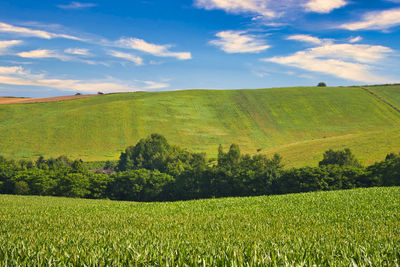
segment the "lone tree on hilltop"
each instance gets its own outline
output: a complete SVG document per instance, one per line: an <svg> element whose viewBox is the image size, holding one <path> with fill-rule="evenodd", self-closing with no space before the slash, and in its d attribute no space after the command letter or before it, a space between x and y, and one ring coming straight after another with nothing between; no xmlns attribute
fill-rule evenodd
<svg viewBox="0 0 400 267"><path fill-rule="evenodd" d="M319 82L317 86L320 87L327 87L326 83L324 82Z"/></svg>

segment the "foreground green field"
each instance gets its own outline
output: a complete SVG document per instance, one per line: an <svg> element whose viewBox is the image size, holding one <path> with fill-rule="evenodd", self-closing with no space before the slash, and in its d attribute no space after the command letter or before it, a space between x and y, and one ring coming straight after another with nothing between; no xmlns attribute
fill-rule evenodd
<svg viewBox="0 0 400 267"><path fill-rule="evenodd" d="M41 155L46 157L64 155L85 160L100 160L117 159L122 150L154 132L164 135L172 143L199 152L207 152L210 157L216 156L218 144L222 144L226 147L232 143L238 143L245 153L271 153L276 152L281 153L286 164L290 166L316 165L324 151L330 148L334 149L351 148L363 163L370 164L385 157L387 153L400 151L400 114L384 102L358 87L342 88L314 88L282 88L251 90L193 90L185 91L119 94L100 96L70 101L32 104L0 105L0 153L7 158L32 158ZM383 88L391 92L383 95L389 101L397 103L399 88L395 86Z"/></svg>
<svg viewBox="0 0 400 267"><path fill-rule="evenodd" d="M280 265L357 266L395 266L400 264L400 188L373 188L355 190L246 198L231 198L169 203L141 203L44 197L29 197L0 195L0 266L27 265L72 265L85 266L156 265L169 266L176 265L207 266Z"/></svg>

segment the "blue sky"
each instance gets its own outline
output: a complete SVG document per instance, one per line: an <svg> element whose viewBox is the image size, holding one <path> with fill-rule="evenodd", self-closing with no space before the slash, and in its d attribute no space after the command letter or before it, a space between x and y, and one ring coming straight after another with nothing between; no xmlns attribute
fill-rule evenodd
<svg viewBox="0 0 400 267"><path fill-rule="evenodd" d="M79 93L174 90L187 89L226 89L298 86L313 86L322 80L331 86L348 85L392 83L400 82L400 0L279 0L187 0L171 1L161 0L65 1L51 0L29 1L0 1L0 96L28 96L32 97L51 96Z"/></svg>

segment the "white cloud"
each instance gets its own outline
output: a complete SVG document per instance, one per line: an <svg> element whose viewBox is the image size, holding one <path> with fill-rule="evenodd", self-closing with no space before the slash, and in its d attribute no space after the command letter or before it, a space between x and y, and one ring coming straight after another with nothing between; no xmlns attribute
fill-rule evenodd
<svg viewBox="0 0 400 267"><path fill-rule="evenodd" d="M357 22L353 22L340 25L339 28L341 28L353 31L360 30L384 30L396 26L400 25L400 7L395 9L375 12L371 12L364 15L362 20Z"/></svg>
<svg viewBox="0 0 400 267"><path fill-rule="evenodd" d="M97 6L97 4L91 3L86 3L74 2L69 3L71 4L65 5L58 5L59 8L66 9L81 9L93 7Z"/></svg>
<svg viewBox="0 0 400 267"><path fill-rule="evenodd" d="M110 52L109 50L109 55L113 56L114 57L121 58L134 63L135 64L139 66L139 65L143 65L143 60L141 57L128 53L121 52L119 51L111 50Z"/></svg>
<svg viewBox="0 0 400 267"><path fill-rule="evenodd" d="M209 10L216 9L220 9L224 10L229 13L239 14L240 13L252 13L261 15L267 17L273 17L277 16L277 13L271 9L270 10L269 3L271 1L261 0L196 0L195 2L196 6Z"/></svg>
<svg viewBox="0 0 400 267"><path fill-rule="evenodd" d="M70 35L53 33L41 30L35 30L28 28L15 26L1 22L0 23L0 32L4 32L11 33L21 36L30 37L34 37L47 39L60 38L83 41L83 39L73 36Z"/></svg>
<svg viewBox="0 0 400 267"><path fill-rule="evenodd" d="M348 41L351 43L356 43L362 40L362 37L358 36L353 38L352 38Z"/></svg>
<svg viewBox="0 0 400 267"><path fill-rule="evenodd" d="M323 13L329 13L333 10L344 6L348 3L344 0L309 0L304 6L306 10L310 12Z"/></svg>
<svg viewBox="0 0 400 267"><path fill-rule="evenodd" d="M71 60L71 57L61 54L54 50L40 49L36 50L34 50L30 51L17 53L18 56L25 58L31 58L35 59L46 58L53 58L65 61Z"/></svg>
<svg viewBox="0 0 400 267"><path fill-rule="evenodd" d="M269 0L195 0L195 5L199 8L203 8L207 10L223 10L228 13L237 14L245 14L256 15L259 20L265 18L269 19L282 17L285 13L302 12L309 12L328 13L335 9L345 6L348 3L344 0Z"/></svg>
<svg viewBox="0 0 400 267"><path fill-rule="evenodd" d="M169 86L169 84L163 82L163 83L151 81L143 81L143 82L145 85L146 90L152 90L165 88Z"/></svg>
<svg viewBox="0 0 400 267"><path fill-rule="evenodd" d="M386 54L393 52L390 48L379 46L352 44L331 44L327 43L320 46L308 49L304 51L300 51L288 56L276 57L262 59L263 61L276 63L302 69L309 71L328 74L344 79L361 82L372 82L370 83L384 82L388 81L386 77L378 76L373 73L374 68L374 64L378 63L388 55Z"/></svg>
<svg viewBox="0 0 400 267"><path fill-rule="evenodd" d="M2 55L8 53L9 48L11 48L13 46L21 44L23 42L20 40L9 40L7 41L0 41L0 55Z"/></svg>
<svg viewBox="0 0 400 267"><path fill-rule="evenodd" d="M23 86L47 87L52 88L70 91L76 91L90 93L94 93L99 91L108 92L131 92L136 91L160 89L168 87L170 84L150 81L136 81L134 85L130 82L120 81L111 79L101 80L92 80L86 81L69 79L47 78L44 74L33 75L19 67L0 67L0 84Z"/></svg>
<svg viewBox="0 0 400 267"><path fill-rule="evenodd" d="M266 44L264 40L255 35L249 34L245 31L221 31L215 35L220 39L210 41L209 43L218 47L227 53L257 53L265 50L271 47Z"/></svg>
<svg viewBox="0 0 400 267"><path fill-rule="evenodd" d="M387 47L381 46L377 46L358 44L329 44L309 49L308 53L317 58L328 58L333 57L347 60L351 60L364 63L373 63L385 58L387 54L393 52L393 50Z"/></svg>
<svg viewBox="0 0 400 267"><path fill-rule="evenodd" d="M70 54L74 55L89 56L90 54L89 50L88 49L78 48L67 48L69 49L65 49L64 52Z"/></svg>
<svg viewBox="0 0 400 267"><path fill-rule="evenodd" d="M323 41L320 39L316 37L310 36L311 35L297 34L299 35L294 35L287 37L287 40L294 40L308 43L315 44L322 44Z"/></svg>
<svg viewBox="0 0 400 267"><path fill-rule="evenodd" d="M173 52L168 50L173 46L171 45L160 45L149 43L144 40L136 38L122 38L114 44L120 47L132 49L141 51L160 57L174 57L180 60L187 60L192 58L190 52Z"/></svg>
<svg viewBox="0 0 400 267"><path fill-rule="evenodd" d="M0 49L6 49L12 46L14 46L22 43L22 41L20 40L10 40L8 41L0 41Z"/></svg>
<svg viewBox="0 0 400 267"><path fill-rule="evenodd" d="M0 74L22 74L23 72L23 68L19 66L0 66Z"/></svg>
<svg viewBox="0 0 400 267"><path fill-rule="evenodd" d="M78 50L70 50L66 49L65 52L70 52L68 53L72 55L67 55L59 52L55 50L41 49L36 49L38 50L34 50L22 52L17 53L16 55L23 58L40 59L52 58L61 60L62 61L70 61L79 62L91 65L100 65L109 66L109 64L105 62L89 60L80 58L77 56L83 56L90 55L87 50L80 51L80 49Z"/></svg>

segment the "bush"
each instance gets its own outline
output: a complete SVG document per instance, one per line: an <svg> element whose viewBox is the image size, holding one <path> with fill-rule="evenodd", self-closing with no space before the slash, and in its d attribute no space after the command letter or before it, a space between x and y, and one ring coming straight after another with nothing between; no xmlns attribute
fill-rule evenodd
<svg viewBox="0 0 400 267"><path fill-rule="evenodd" d="M344 166L351 166L360 167L361 165L359 162L352 153L350 149L346 148L347 149L335 151L331 149L327 151L323 154L323 160L319 162L319 166L335 165Z"/></svg>
<svg viewBox="0 0 400 267"><path fill-rule="evenodd" d="M153 171L145 169L140 169L138 170L132 170L116 173L112 175L113 182L110 186L110 190L113 198L121 200L140 201L147 201L166 200L168 195L172 192L172 185L174 182L174 178L167 174L161 173L157 170Z"/></svg>
<svg viewBox="0 0 400 267"><path fill-rule="evenodd" d="M19 195L28 195L30 191L29 186L25 181L19 181L14 184L14 194Z"/></svg>

